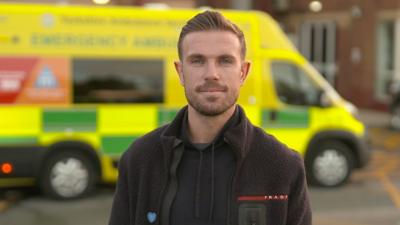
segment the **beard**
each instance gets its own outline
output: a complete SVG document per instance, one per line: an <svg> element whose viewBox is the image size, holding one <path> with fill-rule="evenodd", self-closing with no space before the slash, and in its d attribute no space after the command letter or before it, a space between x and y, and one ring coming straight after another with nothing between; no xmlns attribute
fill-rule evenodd
<svg viewBox="0 0 400 225"><path fill-rule="evenodd" d="M185 87L185 94L189 104L192 107L199 113L202 115L211 117L213 116L217 116L222 114L232 107L236 102L238 98L238 92L232 91L225 85L221 85L217 83L213 82L207 82L207 83L195 87L194 90L189 90ZM225 97L223 98L215 96L209 96L205 97L198 93L202 92L207 91L207 89L217 89L222 91L225 93Z"/></svg>

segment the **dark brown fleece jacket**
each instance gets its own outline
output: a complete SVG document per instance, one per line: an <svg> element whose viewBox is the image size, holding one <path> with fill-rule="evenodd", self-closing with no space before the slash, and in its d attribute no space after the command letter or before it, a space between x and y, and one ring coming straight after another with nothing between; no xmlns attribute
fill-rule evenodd
<svg viewBox="0 0 400 225"><path fill-rule="evenodd" d="M224 133L224 138L234 152L236 159L236 171L233 177L230 193L231 197L228 203L228 219L226 224L233 225L251 224L264 225L311 225L311 211L309 201L303 161L299 154L282 144L272 136L267 134L261 129L252 125L246 117L242 109L238 107L241 120L238 125L231 128ZM185 107L178 114L172 123L157 129L136 140L122 156L119 165L119 175L109 225L146 225L150 224L169 225L169 204L173 199L177 184L176 173L183 150L181 141L178 139L184 115L187 108Z"/></svg>

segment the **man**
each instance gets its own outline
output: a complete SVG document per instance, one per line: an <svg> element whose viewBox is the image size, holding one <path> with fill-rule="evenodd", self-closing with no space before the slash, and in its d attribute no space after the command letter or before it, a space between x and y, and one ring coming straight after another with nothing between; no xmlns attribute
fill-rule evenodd
<svg viewBox="0 0 400 225"><path fill-rule="evenodd" d="M279 225L283 224L294 225L311 225L311 214L307 191L303 162L300 156L272 137L250 123L241 107L236 104L240 87L244 83L251 63L245 61L246 46L244 36L241 30L217 12L206 11L189 20L182 30L178 42L179 61L175 65L189 104L181 110L171 124L161 127L138 139L122 156L119 166L119 177L109 225L140 225L144 224L179 225L212 225L235 224Z"/></svg>

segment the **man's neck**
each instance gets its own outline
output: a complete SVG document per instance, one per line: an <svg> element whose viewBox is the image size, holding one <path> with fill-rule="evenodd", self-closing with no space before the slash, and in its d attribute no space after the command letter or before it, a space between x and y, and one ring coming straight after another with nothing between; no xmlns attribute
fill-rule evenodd
<svg viewBox="0 0 400 225"><path fill-rule="evenodd" d="M206 116L201 114L189 105L188 110L188 129L189 137L192 143L211 143L215 138L223 127L233 114L237 105L233 106L223 113L217 116Z"/></svg>

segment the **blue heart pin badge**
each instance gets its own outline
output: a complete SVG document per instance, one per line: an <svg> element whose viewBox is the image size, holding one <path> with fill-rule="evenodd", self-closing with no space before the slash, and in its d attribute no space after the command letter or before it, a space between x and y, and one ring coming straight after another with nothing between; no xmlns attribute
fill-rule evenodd
<svg viewBox="0 0 400 225"><path fill-rule="evenodd" d="M150 223L154 223L155 222L157 218L157 214L154 212L150 212L150 210L147 214L147 219Z"/></svg>

